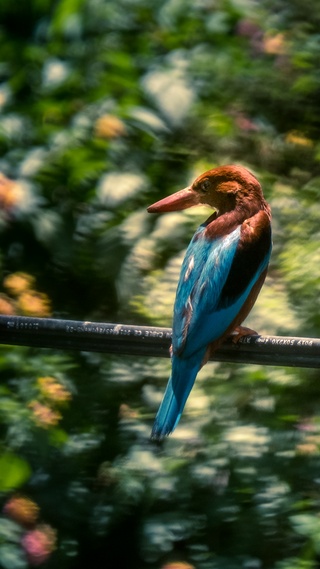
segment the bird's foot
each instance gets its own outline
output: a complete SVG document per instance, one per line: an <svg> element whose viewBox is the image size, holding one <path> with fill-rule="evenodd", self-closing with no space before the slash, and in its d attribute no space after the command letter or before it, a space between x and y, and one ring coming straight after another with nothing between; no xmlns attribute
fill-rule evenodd
<svg viewBox="0 0 320 569"><path fill-rule="evenodd" d="M242 337L249 336L256 336L260 335L254 330L244 326L237 326L234 330L231 336L232 338L232 342L236 344L237 344Z"/></svg>

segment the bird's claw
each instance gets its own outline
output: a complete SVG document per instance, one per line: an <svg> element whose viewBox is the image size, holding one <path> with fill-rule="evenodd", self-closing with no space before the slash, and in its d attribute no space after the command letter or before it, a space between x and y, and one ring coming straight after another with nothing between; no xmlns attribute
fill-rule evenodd
<svg viewBox="0 0 320 569"><path fill-rule="evenodd" d="M231 336L233 344L237 344L242 337L249 336L256 336L260 335L254 330L244 326L237 326L234 330Z"/></svg>

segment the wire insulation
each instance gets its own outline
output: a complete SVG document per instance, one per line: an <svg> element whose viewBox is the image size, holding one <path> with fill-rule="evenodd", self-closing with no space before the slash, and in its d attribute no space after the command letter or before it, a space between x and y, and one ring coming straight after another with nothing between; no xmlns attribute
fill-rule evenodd
<svg viewBox="0 0 320 569"><path fill-rule="evenodd" d="M171 341L171 328L166 328L85 321L66 320L53 318L40 318L0 315L0 344L69 350L88 351L141 356L169 357L169 349ZM269 336L248 336L240 339L235 345L230 337L215 354L212 360L220 361L251 363L270 365L306 367L316 368L320 367L320 339L293 337Z"/></svg>

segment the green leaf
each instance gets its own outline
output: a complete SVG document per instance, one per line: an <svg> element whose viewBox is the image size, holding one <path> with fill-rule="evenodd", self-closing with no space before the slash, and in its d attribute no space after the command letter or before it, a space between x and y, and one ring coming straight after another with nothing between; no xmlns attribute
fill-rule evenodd
<svg viewBox="0 0 320 569"><path fill-rule="evenodd" d="M300 514L291 516L291 521L297 533L305 537L309 538L315 550L319 555L320 551L320 519L317 515L311 514Z"/></svg>
<svg viewBox="0 0 320 569"><path fill-rule="evenodd" d="M52 27L54 32L63 32L68 22L68 19L75 14L80 14L85 0L62 0L58 5L54 17L52 21Z"/></svg>
<svg viewBox="0 0 320 569"><path fill-rule="evenodd" d="M0 517L0 542L20 543L21 539L22 529L20 525L13 521L4 517Z"/></svg>
<svg viewBox="0 0 320 569"><path fill-rule="evenodd" d="M27 561L23 556L21 549L14 545L9 544L5 544L0 547L0 566L4 569L23 569L28 567Z"/></svg>
<svg viewBox="0 0 320 569"><path fill-rule="evenodd" d="M5 452L0 458L0 491L5 492L11 490L20 486L27 481L31 474L31 469L29 465L25 460L10 452Z"/></svg>

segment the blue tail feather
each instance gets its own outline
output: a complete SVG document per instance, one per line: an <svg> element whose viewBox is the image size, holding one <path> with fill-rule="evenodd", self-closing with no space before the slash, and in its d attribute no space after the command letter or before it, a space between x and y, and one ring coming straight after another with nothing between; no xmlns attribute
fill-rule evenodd
<svg viewBox="0 0 320 569"><path fill-rule="evenodd" d="M184 359L174 355L172 358L172 373L169 379L165 393L157 414L155 420L152 431L151 438L155 440L160 440L171 433L176 427L179 421L187 399L195 381L198 372L201 366L201 362L204 354L199 352L191 358Z"/></svg>

